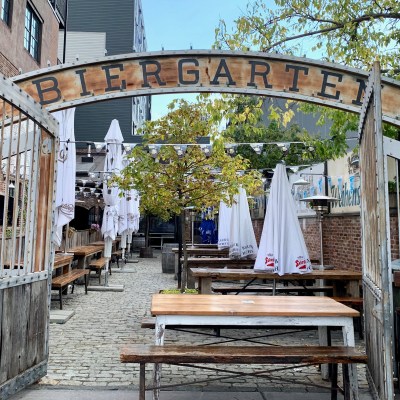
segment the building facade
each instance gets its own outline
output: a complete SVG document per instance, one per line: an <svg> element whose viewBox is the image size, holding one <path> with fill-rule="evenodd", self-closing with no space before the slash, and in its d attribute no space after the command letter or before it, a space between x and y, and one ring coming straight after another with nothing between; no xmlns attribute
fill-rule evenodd
<svg viewBox="0 0 400 400"><path fill-rule="evenodd" d="M47 0L0 0L1 7L0 12L0 72L7 77L10 77L52 65L58 65L57 52L58 42L57 42L59 27L63 25L63 14L57 11L56 6L57 0L50 2Z"/></svg>
<svg viewBox="0 0 400 400"><path fill-rule="evenodd" d="M122 8L120 0L68 0L68 15L66 41L64 37L64 31L60 31L59 42L59 57L65 53L65 62L85 61L121 54L146 51L146 42L145 31L141 0L125 0ZM136 133L146 119L150 119L150 96L112 100L100 103L82 106L77 108L75 116L75 137L77 141L88 141L103 142L111 122L114 119L118 119L125 142L130 142L130 137Z"/></svg>

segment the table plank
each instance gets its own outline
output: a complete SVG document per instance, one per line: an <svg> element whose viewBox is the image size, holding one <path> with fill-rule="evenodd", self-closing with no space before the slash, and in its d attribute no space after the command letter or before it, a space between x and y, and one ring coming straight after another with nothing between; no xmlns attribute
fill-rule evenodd
<svg viewBox="0 0 400 400"><path fill-rule="evenodd" d="M279 275L275 273L265 271L246 269L231 269L209 268L190 268L193 276L197 278L202 277L211 277L214 279L230 279L234 280L251 279L255 278L260 279L275 280L306 280L308 279L313 280L317 279L338 280L346 281L351 280L361 280L362 276L361 272L357 272L344 270L314 270L310 272L302 274L289 274Z"/></svg>
<svg viewBox="0 0 400 400"><path fill-rule="evenodd" d="M239 268L245 266L254 266L255 260L247 259L232 259L224 257L215 257L199 258L191 257L187 259L189 269L190 268L201 267L209 267L213 268L229 266L227 267L232 268Z"/></svg>
<svg viewBox="0 0 400 400"><path fill-rule="evenodd" d="M318 296L257 296L245 295L241 296L231 295L222 296L212 295L188 295L180 294L176 295L170 294L155 294L152 298L151 313L156 316L163 315L226 316L265 316L306 317L338 316L355 317L359 316L359 312L328 297ZM187 296L191 296L188 300Z"/></svg>
<svg viewBox="0 0 400 400"><path fill-rule="evenodd" d="M219 257L217 256L226 257L229 253L229 249L223 249L221 250L217 248L209 248L191 247L187 247L187 254L190 256L198 257L202 256L211 257ZM177 253L179 252L179 248L172 248L172 252Z"/></svg>
<svg viewBox="0 0 400 400"><path fill-rule="evenodd" d="M95 254L100 252L103 250L98 246L91 245L88 245L84 246L79 246L71 248L67 251L70 253L73 253L75 257L76 256L86 256Z"/></svg>
<svg viewBox="0 0 400 400"><path fill-rule="evenodd" d="M69 254L57 253L54 258L54 268L58 268L68 265L72 262L74 256L73 254Z"/></svg>

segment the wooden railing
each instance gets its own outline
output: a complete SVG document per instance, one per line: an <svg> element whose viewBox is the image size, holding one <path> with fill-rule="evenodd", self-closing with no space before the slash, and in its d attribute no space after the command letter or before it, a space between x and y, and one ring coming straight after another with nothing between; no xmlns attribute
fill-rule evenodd
<svg viewBox="0 0 400 400"><path fill-rule="evenodd" d="M73 247L87 245L90 243L97 241L102 240L102 236L101 231L93 231L89 229L85 230L77 231L69 230L67 234L67 238L64 237L61 246L57 249L64 251L69 249Z"/></svg>

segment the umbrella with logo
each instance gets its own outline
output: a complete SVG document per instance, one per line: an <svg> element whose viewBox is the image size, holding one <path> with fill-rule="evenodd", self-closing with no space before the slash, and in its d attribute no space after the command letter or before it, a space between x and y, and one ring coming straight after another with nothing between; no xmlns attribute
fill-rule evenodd
<svg viewBox="0 0 400 400"><path fill-rule="evenodd" d="M132 234L138 231L138 219L140 218L138 201L138 194L136 190L133 189L124 191L123 195L120 201L119 210L118 228L118 232L121 236L120 248L122 249L122 259L125 260L125 252L128 244L128 250L132 242ZM122 168L126 167L128 165L128 161L125 152L122 158Z"/></svg>
<svg viewBox="0 0 400 400"><path fill-rule="evenodd" d="M111 258L112 247L112 243L115 239L118 231L119 204L120 200L119 193L120 192L119 188L113 185L109 186L106 178L103 183L103 197L105 205L104 209L103 220L101 231L103 235L105 244L104 251L104 257ZM123 138L118 121L115 118L111 123L110 127L105 137L106 147L106 154L104 166L104 173L107 175L120 172L122 167L122 146ZM105 276L107 280L108 272L108 263L107 263Z"/></svg>
<svg viewBox="0 0 400 400"><path fill-rule="evenodd" d="M241 187L239 190L239 194L235 195L233 201L231 214L230 233L229 256L231 258L247 258L251 259L256 258L258 250L257 242L256 242L253 225L251 219L247 195L245 189Z"/></svg>
<svg viewBox="0 0 400 400"><path fill-rule="evenodd" d="M219 209L218 222L218 249L229 248L230 236L230 232L231 216L232 208L228 206L224 201L220 201Z"/></svg>
<svg viewBox="0 0 400 400"><path fill-rule="evenodd" d="M71 108L65 110L54 112L53 115L59 122L59 132L60 144L57 159L56 197L55 226L53 241L59 247L62 241L62 232L63 226L68 224L74 218L75 202L75 187L76 165L76 152L75 147L74 124L75 108Z"/></svg>
<svg viewBox="0 0 400 400"><path fill-rule="evenodd" d="M271 271L281 275L291 273L305 273L311 271L311 265L308 253L298 219L295 206L286 172L286 168L284 164L278 164L274 173L272 180L263 229L260 241L259 250L255 264L254 269L261 270Z"/></svg>

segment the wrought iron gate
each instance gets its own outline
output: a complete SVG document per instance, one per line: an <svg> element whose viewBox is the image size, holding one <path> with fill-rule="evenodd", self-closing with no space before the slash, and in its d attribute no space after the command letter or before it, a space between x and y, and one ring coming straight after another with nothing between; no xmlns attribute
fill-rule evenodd
<svg viewBox="0 0 400 400"><path fill-rule="evenodd" d="M58 128L54 118L17 87L0 75L0 107L2 114L0 121L0 152L1 156L0 173L0 398L5 399L24 387L36 381L46 374L48 353L48 334L52 251L51 244L56 144L55 136Z"/></svg>
<svg viewBox="0 0 400 400"><path fill-rule="evenodd" d="M387 161L384 151L384 143L382 129L381 92L380 68L379 63L375 63L371 72L364 99L359 128L360 153L361 194L362 255L365 327L365 339L368 362L367 370L370 386L376 398L383 400L391 400L394 396L393 390L392 341L393 329L391 277L389 264L391 260L390 240L389 208L387 182Z"/></svg>

